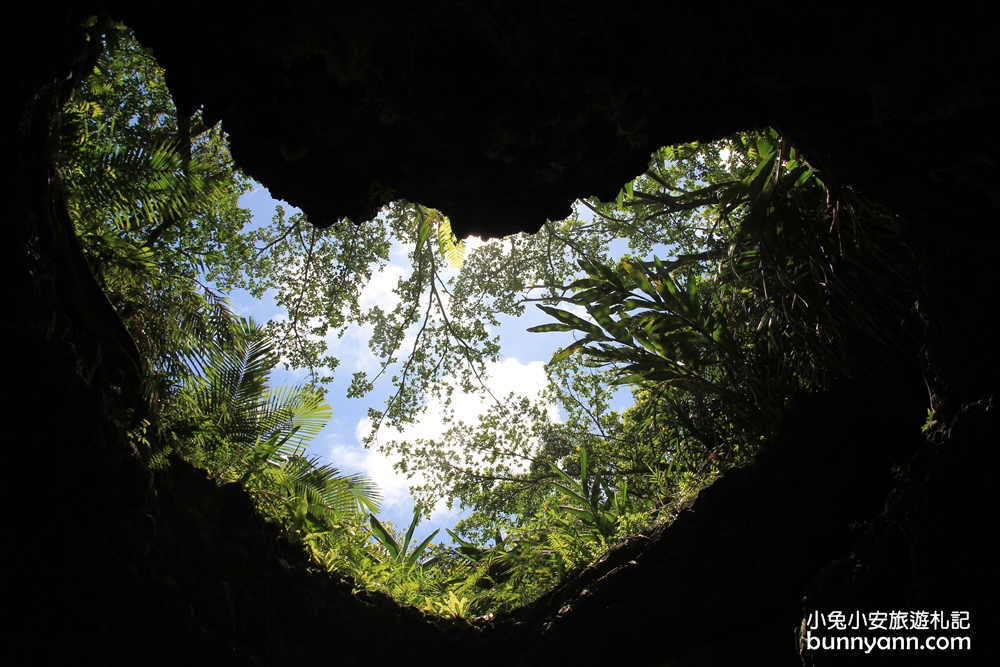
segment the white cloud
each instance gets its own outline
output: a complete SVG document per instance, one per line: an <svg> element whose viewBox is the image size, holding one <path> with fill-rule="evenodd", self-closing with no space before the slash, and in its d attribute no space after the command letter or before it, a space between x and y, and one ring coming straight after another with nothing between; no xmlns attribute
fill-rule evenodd
<svg viewBox="0 0 1000 667"><path fill-rule="evenodd" d="M335 443L331 446L330 457L346 470L356 470L369 476L383 492L383 511L405 515L413 510L408 487L424 482L418 473L411 480L396 472L394 465L401 459L395 454L387 454L375 449L363 449L361 443L371 430L371 421L367 417L358 421L355 431L356 446ZM535 399L545 389L547 382L543 361L533 361L525 364L514 358L508 358L501 362L488 364L489 379L488 384L494 396L501 400L510 393ZM445 418L448 411L439 399L430 399L426 410L415 423L408 425L400 432L393 431L380 436L386 440L411 441L419 439L437 439L450 427ZM493 398L479 394L464 394L456 392L452 398L451 410L467 424L473 424L490 408ZM456 514L441 502L433 509L431 521L441 522L448 518L454 519ZM548 407L554 420L559 418L558 408L553 404Z"/></svg>
<svg viewBox="0 0 1000 667"><path fill-rule="evenodd" d="M385 309L390 309L398 301L398 297L393 291L396 287L400 278L404 277L413 269L408 264L391 262L373 274L367 285L363 288L359 296L358 304L363 311L378 305Z"/></svg>
<svg viewBox="0 0 1000 667"><path fill-rule="evenodd" d="M466 394L456 391L452 398L450 411L468 425L474 424L492 405L493 397L501 401L510 393L533 398L538 396L547 385L543 361L534 361L523 364L515 358L508 358L501 362L486 364L489 377L487 384L494 397L482 393ZM426 411L415 424L407 426L399 436L393 435L394 439L402 440L431 439L438 438L451 426L445 421L449 410L437 399L431 399L428 403ZM557 415L556 407L552 405L553 415Z"/></svg>
<svg viewBox="0 0 1000 667"><path fill-rule="evenodd" d="M370 428L370 421L366 418L360 421L356 430L357 444L346 444L333 437L329 450L329 459L336 462L337 467L345 472L354 473L360 472L369 477L378 487L382 494L382 511L403 516L411 512L412 502L409 491L409 484L405 476L398 474L393 467L395 460L376 450L363 448L360 443Z"/></svg>

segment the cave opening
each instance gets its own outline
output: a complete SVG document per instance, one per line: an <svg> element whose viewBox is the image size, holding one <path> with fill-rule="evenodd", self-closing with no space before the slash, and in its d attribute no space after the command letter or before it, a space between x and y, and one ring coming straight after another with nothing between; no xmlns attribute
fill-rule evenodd
<svg viewBox="0 0 1000 667"><path fill-rule="evenodd" d="M168 45L169 22L139 21L172 66L182 109L203 94L207 113L233 122L234 152L253 174L291 165L274 186L330 228L346 210L361 215L391 193L435 203L460 233L474 228L478 197L451 192L491 192L498 203L483 226L501 230L517 210L539 213L598 188L642 171L649 145L665 144L651 119L672 109L685 137L727 137L758 153L752 168L719 190L718 209L727 212L735 235L710 275L683 274L696 258L633 256L595 264L562 308L556 303L535 339L575 332L566 360L626 360L643 381L703 393L681 415L753 435L757 426L744 413L780 395L783 416L750 466L729 471L669 523L640 534L529 606L482 621L475 631L457 621L428 618L320 572L282 530L260 521L245 495L176 461L152 473L124 450L153 461L158 453L134 433L145 418L130 397L151 395L129 369L159 334L140 313L141 290L133 291L127 336L90 288L59 211L87 204L48 176L53 149L48 132L61 105L76 28L26 71L25 104L13 135L21 164L10 189L15 215L12 339L20 354L12 369L25 385L14 410L57 455L45 471L73 501L70 508L48 494L35 494L37 511L12 517L12 535L38 535L32 516L56 517L72 553L5 547L5 587L24 603L16 630L24 656L97 655L118 663L135 647L180 660L207 653L221 659L289 663L322 652L300 639L336 628L343 638L386 627L380 647L343 642L345 662L376 660L419 642L487 663L512 646L521 664L537 664L572 655L617 656L611 641L573 648L572 637L612 635L635 645L670 630L663 653L679 664L751 654L776 664L799 660L786 638L812 610L847 606L967 609L985 629L995 625L987 602L997 580L976 541L979 509L989 506L995 355L977 318L989 298L986 268L995 264L995 233L953 224L943 236L937 220L993 220L991 134L979 131L994 110L988 39L951 41L948 63L896 69L893 50L864 51L864 34L882 23L877 16L821 24L851 28L858 60L826 59L822 48L795 59L762 56L771 44L757 41L759 61L777 65L726 97L746 96L732 111L685 120L675 94L659 96L624 68L611 77L594 58L579 61L598 74L575 80L560 69L526 78L521 53L539 54L531 32L501 48L488 77L466 79L492 102L446 106L454 123L432 107L416 123L405 105L415 80L342 68L320 40L297 51L275 47L290 76L263 77L267 81L335 79L337 95L363 100L322 129L295 116L300 100L237 97L252 89L223 76L207 91L207 48L187 61ZM622 511L643 482L595 474L607 452L582 447L543 472L557 483L556 514L591 536L622 524ZM90 230L88 261L122 264L102 278L122 289L150 265L142 246ZM437 209L423 208L414 243L440 266L460 252ZM200 149L156 158L185 176L187 191L162 205L169 216L187 207L200 179ZM401 150L396 161L381 150L425 121L430 125L419 146L444 146L450 160L424 171L421 150ZM324 137L360 158L332 170L339 188L326 199L316 185ZM633 185L613 204L628 212L681 193ZM194 395L168 409L187 414L173 434L194 439L205 424ZM543 52L547 63L561 66L590 32L575 28ZM588 101L572 112L545 96L562 90L560 80L585 81ZM321 521L305 492L294 510L302 542ZM699 80L720 80L717 62L737 63L722 46L698 63ZM242 107L275 119L273 142L261 140ZM273 407L297 416L322 404L308 393ZM173 223L150 226L142 239L154 245L178 239ZM416 81L441 86L430 72L447 61L426 52ZM277 450L307 432L280 433L288 418L261 441ZM493 561L475 581L497 589L504 565ZM210 138L191 112L175 134ZM556 427L545 434L553 452L575 451ZM929 163L911 145L915 135L940 148ZM780 384L788 376L814 384L788 398ZM914 54L911 29L894 37L898 54ZM438 600L445 615L462 611L463 594ZM823 223L811 234L796 213L811 209ZM495 48L510 35L500 23L483 43ZM123 230L161 205L151 199L138 216L122 216ZM689 90L708 108L722 108L692 82ZM189 245L171 259L174 269L195 257ZM32 396L46 397L62 411L58 421ZM692 350L712 350L711 363L690 363ZM259 473L289 473L259 456ZM857 193L889 200L905 219ZM165 313L173 304L168 294L148 299ZM240 446L231 433L211 457ZM492 544L469 541L468 561ZM741 376L733 358L761 364ZM713 392L735 390L721 406L712 403ZM364 480L347 474L344 485L363 491ZM832 659L800 647L813 665ZM557 138L562 131L588 137L587 143ZM311 470L293 449L284 460ZM4 491L11 507L24 502L16 491ZM65 637L68 650L46 640L51 633ZM259 47L263 31L241 33ZM109 151L102 159L126 159L127 151ZM493 108L506 120L481 122ZM887 169L889 155L910 168ZM775 371L766 360L788 352ZM662 429L661 411L649 423Z"/></svg>
<svg viewBox="0 0 1000 667"><path fill-rule="evenodd" d="M580 200L572 217L544 223L538 231L490 240L458 239L442 211L403 201L388 203L374 221L314 227L303 212L277 205L268 224L244 207L255 186L232 162L225 132L196 113L178 114L159 64L125 27L94 19L90 38L104 42L96 65L63 110L60 167L84 255L142 354L148 407L128 436L147 465L164 470L174 455L207 472L218 485L242 484L262 515L275 522L320 565L429 613L458 618L488 618L527 606L622 542L648 537L726 470L748 463L775 434L791 398L860 377L877 377L909 350L893 328L909 315L912 277L902 217L819 174L786 137L768 128L661 148L613 201ZM344 398L364 399L382 377L393 376L382 408L345 410ZM376 516L400 478L415 496L408 507ZM535 334L515 348L500 346L501 321ZM285 378L307 380L276 387L270 377L282 363ZM265 313L263 325L236 313ZM377 478L380 468L393 467L398 476ZM432 543L443 527L451 540ZM335 369L352 379L335 384ZM335 415L344 432L327 428Z"/></svg>

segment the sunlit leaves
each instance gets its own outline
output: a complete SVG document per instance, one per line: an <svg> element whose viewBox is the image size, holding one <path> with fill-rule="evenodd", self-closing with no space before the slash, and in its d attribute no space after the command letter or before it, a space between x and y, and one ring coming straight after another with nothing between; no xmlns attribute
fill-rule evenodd
<svg viewBox="0 0 1000 667"><path fill-rule="evenodd" d="M788 142L772 130L737 135L717 144L673 146L658 153L646 174L634 182L631 197L621 196L616 208L671 223L665 229L692 229L700 246L675 246L675 260L623 258L616 263L580 262L586 276L572 283L559 308L543 307L557 322L532 328L532 332L573 331L577 340L552 356L555 362L580 353L591 363L611 368L620 383L656 389L658 401L691 438L710 444L713 431L728 434L730 451L747 450L771 429L789 397L798 389L822 387L829 377L844 371L843 341L861 336L881 345L879 327L857 304L866 302L867 294L845 277L864 275L873 285L896 279L864 257L877 247L859 237L856 217L843 221L836 210L865 211L869 231L890 240L899 230L893 218L845 189L836 194L846 205L832 203L834 195ZM686 179L699 187L677 187ZM900 314L901 303L886 304ZM688 443L677 453L692 451ZM678 240L685 234L668 231Z"/></svg>
<svg viewBox="0 0 1000 667"><path fill-rule="evenodd" d="M179 119L156 61L122 28L102 21L94 22L94 40L103 35L108 44L90 77L84 80L64 110L58 161L67 194L67 202L90 265L149 365L146 392L153 406L162 406L170 389L184 373L185 359L229 337L230 315L226 301L200 278L223 246L235 263L240 255L237 237L250 215L238 206L239 196L247 191L250 182L232 167L222 129L203 127L198 117Z"/></svg>
<svg viewBox="0 0 1000 667"><path fill-rule="evenodd" d="M374 538L387 552L389 560L401 567L406 574L418 567L424 569L433 563L432 559L421 560L431 542L439 531L435 530L411 549L410 545L415 530L419 523L421 514L419 506L415 511L411 522L401 542L372 514L369 515L369 521ZM372 556L378 561L378 556Z"/></svg>
<svg viewBox="0 0 1000 667"><path fill-rule="evenodd" d="M628 512L630 504L627 487L627 480L619 480L618 489L613 489L609 482L598 475L594 474L588 464L588 450L584 447L579 450L579 466L580 470L578 478L571 477L556 466L551 464L552 469L560 477L552 485L572 503L558 506L562 510L580 520L584 525L593 530L601 537L608 538L614 536L619 518Z"/></svg>
<svg viewBox="0 0 1000 667"><path fill-rule="evenodd" d="M284 311L284 316L272 320L268 325L287 364L293 367L310 369L314 382L321 383L330 379L339 361L328 352L330 340L344 335L348 325L363 320L367 315L360 306L361 292L374 274L387 264L390 245L388 230L377 224L356 225L344 219L325 229L314 228L301 212L290 215L279 205L270 223L244 233L245 241L252 249L247 261L219 275L226 285L247 289L254 296L273 295L276 305Z"/></svg>
<svg viewBox="0 0 1000 667"><path fill-rule="evenodd" d="M61 163L73 213L94 269L157 372L166 432L219 479L240 481L325 564L353 561L358 580L457 617L489 607L478 591L488 591L496 608L525 598L513 586L552 581L597 555L616 535L662 513L696 484L684 481L723 468L753 449L794 390L822 386L850 338L878 337L878 321L858 315L863 294L847 283L879 263L859 260L865 239L856 230L854 201L822 181L787 141L771 130L735 134L717 143L668 146L654 153L648 171L623 187L615 202L586 200L569 220L547 222L537 234L484 243L457 240L444 212L405 201L387 206L378 224L357 225L345 219L318 230L302 215L278 209L271 222L250 230L237 201L248 182L232 168L221 129L203 127L198 116L179 119L150 55L123 38L66 111ZM352 326L365 326L378 369L355 370L348 395L361 398L386 379L395 386L386 405L372 413L373 422L399 425L413 421L431 396L447 407L455 391L483 390L488 364L500 358L497 328L505 315L518 316L533 302L553 320L532 330L576 334L552 355L550 388L537 400L500 396L475 425L446 412L449 427L440 439L381 443L400 456L400 471L423 478L416 491L426 508L443 499L473 511L454 536L461 546L451 561L431 544L435 533L413 544L419 513L402 536L372 515L378 496L364 477L343 475L303 451L331 414L314 387L269 388L266 373L279 360L311 370L314 385L331 378L339 360L328 350ZM237 322L217 293L196 282L204 276L216 286L273 295L282 313L267 326L276 344ZM401 246L412 267L378 294L364 292ZM634 387L635 405L620 414L611 408L611 381Z"/></svg>
<svg viewBox="0 0 1000 667"><path fill-rule="evenodd" d="M249 181L233 165L221 127L205 127L199 114L179 116L167 89L162 70L126 29L102 19L93 21L91 39L105 39L106 46L93 72L64 109L59 162L70 211L92 268L146 360L147 418L133 435L151 464L163 464L167 452L175 452L208 469L219 482L238 481L251 491L263 512L285 523L293 537L305 538L329 531L345 513L377 509L379 494L368 478L344 474L304 452L306 447L330 419L331 410L315 387L271 387L268 375L278 360L278 351L260 326L234 316L227 301L206 281L217 280L226 288L247 278L254 238L242 232L251 215L239 206L239 197L249 190Z"/></svg>
<svg viewBox="0 0 1000 667"><path fill-rule="evenodd" d="M249 320L242 320L240 333L231 344L205 353L180 391L176 405L187 407L170 415L177 422L195 420L187 443L179 443L178 448L192 460L204 466L220 481L238 481L248 488L268 515L287 523L292 534L305 536L331 530L345 512L378 511L379 493L370 480L360 475L342 475L335 466L320 463L317 457L305 455L306 447L326 425L332 414L321 393L308 386L269 386L269 376L277 360L274 346L263 329Z"/></svg>

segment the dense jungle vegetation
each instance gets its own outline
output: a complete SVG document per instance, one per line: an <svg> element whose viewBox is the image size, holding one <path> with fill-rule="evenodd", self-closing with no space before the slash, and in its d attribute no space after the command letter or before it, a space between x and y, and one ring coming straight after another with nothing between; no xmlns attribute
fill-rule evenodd
<svg viewBox="0 0 1000 667"><path fill-rule="evenodd" d="M861 358L875 361L886 346L883 323L906 319L905 276L896 274L879 249L902 247L902 220L816 172L777 130L762 127L710 143L667 146L652 155L648 170L623 188L616 201L583 200L573 218L547 222L538 233L468 246L452 235L447 216L413 202L387 201L381 220L359 226L345 219L324 230L279 208L270 224L255 226L238 201L252 185L231 161L223 128L177 114L157 63L122 26L94 23L90 35L106 45L97 65L64 109L60 166L73 219L91 268L144 356L146 415L133 421L130 440L148 466L162 466L177 456L207 470L217 481L243 483L263 514L285 526L289 540L302 544L319 564L434 614L470 618L523 606L627 537L675 515L681 505L728 467L745 463L773 432L790 397L864 372L847 350L868 350ZM445 498L469 511L444 544L417 538L421 508L405 530L377 519L380 497L371 480L322 462L306 448L333 414L323 389L338 366L323 341L353 325L371 327L370 347L384 365L375 376L355 373L349 395L364 396L380 381L394 384L390 401L370 413L377 429L415 420L428 396L449 397L453 391L484 391L487 362L499 360L498 319L538 305L552 320L534 332L572 332L576 337L548 363L549 389L539 400L499 396L483 419L467 425L456 416L441 441L402 442L372 435L371 444L401 455L405 472L419 471L427 482L412 490L423 509ZM413 271L396 285L397 304L363 310L358 297L398 240L409 244ZM235 315L225 296L238 287L259 297L270 292L289 317L261 324ZM273 387L269 376L281 361L310 371L308 384ZM632 407L614 411L611 397L621 385L632 389ZM562 409L558 421L545 406L554 402Z"/></svg>

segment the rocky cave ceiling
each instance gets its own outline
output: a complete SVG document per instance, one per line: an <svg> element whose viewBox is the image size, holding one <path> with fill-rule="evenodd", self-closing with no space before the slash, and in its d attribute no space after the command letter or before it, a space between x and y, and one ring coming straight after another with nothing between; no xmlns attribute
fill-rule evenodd
<svg viewBox="0 0 1000 667"><path fill-rule="evenodd" d="M775 125L801 147L815 166L835 171L887 198L898 197L917 180L933 181L935 168L951 169L975 160L973 143L952 135L957 127L975 131L996 112L996 73L998 44L987 21L946 28L931 12L899 19L893 11L869 7L861 13L832 4L802 3L778 12L747 5L724 13L707 3L646 3L613 10L607 2L490 2L387 3L278 2L262 14L233 3L183 4L155 14L135 3L111 3L112 14L131 24L165 66L172 91L182 111L203 107L207 119L223 119L237 163L279 197L304 209L314 223L325 226L343 215L357 221L370 219L384 201L400 197L445 210L459 234L498 235L537 228L545 218L564 218L573 199L586 196L613 197L624 182L643 171L651 150L668 143L708 139L760 125ZM912 162L902 185L885 168L902 152L912 155L923 140L934 144L938 159L922 166Z"/></svg>

